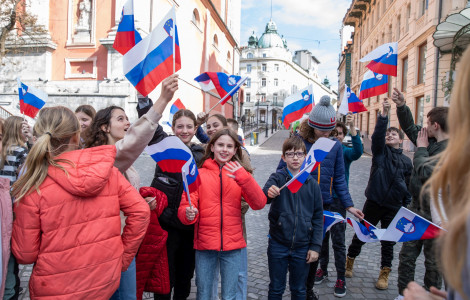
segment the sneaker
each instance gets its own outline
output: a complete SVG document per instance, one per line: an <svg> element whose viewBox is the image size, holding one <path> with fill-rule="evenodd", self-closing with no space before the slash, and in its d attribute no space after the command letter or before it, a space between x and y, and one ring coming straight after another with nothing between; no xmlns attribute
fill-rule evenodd
<svg viewBox="0 0 470 300"><path fill-rule="evenodd" d="M316 291L312 290L308 290L307 292L307 296L306 299L309 300L319 300L319 297Z"/></svg>
<svg viewBox="0 0 470 300"><path fill-rule="evenodd" d="M403 300L404 298L404 296L400 295L399 295L393 300Z"/></svg>
<svg viewBox="0 0 470 300"><path fill-rule="evenodd" d="M317 270L315 277L315 284L319 284L323 282L328 276L327 272L323 271L321 268Z"/></svg>
<svg viewBox="0 0 470 300"><path fill-rule="evenodd" d="M337 279L334 290L334 296L339 297L344 297L346 294L346 285L345 281L341 279Z"/></svg>

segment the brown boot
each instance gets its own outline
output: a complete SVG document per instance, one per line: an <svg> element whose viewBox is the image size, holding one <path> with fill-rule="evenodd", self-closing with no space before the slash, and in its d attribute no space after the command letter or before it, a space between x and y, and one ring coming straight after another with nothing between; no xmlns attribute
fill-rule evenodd
<svg viewBox="0 0 470 300"><path fill-rule="evenodd" d="M346 261L346 266L345 277L350 278L354 277L353 276L353 267L355 259L356 258L351 258L347 256Z"/></svg>
<svg viewBox="0 0 470 300"><path fill-rule="evenodd" d="M388 289L388 283L389 275L391 271L391 268L387 267L383 267L380 271L379 277L376 283L376 288L381 290L385 290Z"/></svg>

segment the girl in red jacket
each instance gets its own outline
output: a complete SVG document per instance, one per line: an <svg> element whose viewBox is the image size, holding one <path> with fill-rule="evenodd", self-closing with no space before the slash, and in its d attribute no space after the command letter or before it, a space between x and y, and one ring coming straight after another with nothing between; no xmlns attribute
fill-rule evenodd
<svg viewBox="0 0 470 300"><path fill-rule="evenodd" d="M227 129L223 129L214 134L206 148L206 153L204 157L202 167L199 171L201 183L195 192L190 194L191 206L184 192L178 212L178 216L183 224L195 224L194 248L196 249L196 275L197 299L210 299L212 292L212 283L216 277L215 270L218 262L220 266L220 272L222 287L222 300L235 299L237 288L239 266L241 262L241 249L247 246L242 234L241 207L241 201L242 195L253 210L262 209L266 203L266 197L259 186L249 172L240 165L241 146L235 133Z"/></svg>

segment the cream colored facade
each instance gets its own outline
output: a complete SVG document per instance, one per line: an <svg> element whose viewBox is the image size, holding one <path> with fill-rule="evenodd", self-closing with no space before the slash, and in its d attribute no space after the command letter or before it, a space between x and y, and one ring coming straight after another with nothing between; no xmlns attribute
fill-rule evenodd
<svg viewBox="0 0 470 300"><path fill-rule="evenodd" d="M355 26L352 41L344 49L339 68L339 100L343 97L346 78L346 68L345 61L347 53L351 53L350 87L359 96L360 85L365 72L367 63L360 63L359 59L381 44L398 41L398 72L397 77L389 77L389 93L362 100L369 112L363 112L356 117L357 126L365 136L370 136L373 132L375 126L377 114L382 107L382 100L390 94L393 88L397 88L404 93L406 101L412 112L416 123L426 126L426 115L433 107L447 105L442 88L442 84L447 78L450 67L451 54L442 54L433 44L433 35L437 25L450 14L457 13L465 7L467 0L353 0L343 20L343 25ZM394 105L391 112L390 126L399 127ZM413 147L409 141L405 141L404 148L411 151Z"/></svg>

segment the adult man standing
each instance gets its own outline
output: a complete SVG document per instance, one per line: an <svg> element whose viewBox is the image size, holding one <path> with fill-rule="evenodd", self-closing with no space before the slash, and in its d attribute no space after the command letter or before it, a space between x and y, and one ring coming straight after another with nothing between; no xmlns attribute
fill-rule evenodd
<svg viewBox="0 0 470 300"><path fill-rule="evenodd" d="M421 194L421 189L425 182L430 178L437 160L430 158L442 152L447 145L448 136L447 131L447 121L448 107L434 107L427 115L427 127L423 128L415 123L411 111L405 102L404 95L395 88L391 98L395 102L397 109L397 114L400 125L408 137L417 148L413 160L413 168L409 186L409 190L412 196L412 201L408 208L426 219L431 220L430 203L430 197L426 194ZM409 282L414 280L416 261L424 247L425 263L425 271L424 284L427 291L432 285L441 290L442 280L436 261L435 250L435 239L412 241L403 243L399 256L398 279L398 285L399 295L396 300L403 299L403 292Z"/></svg>

